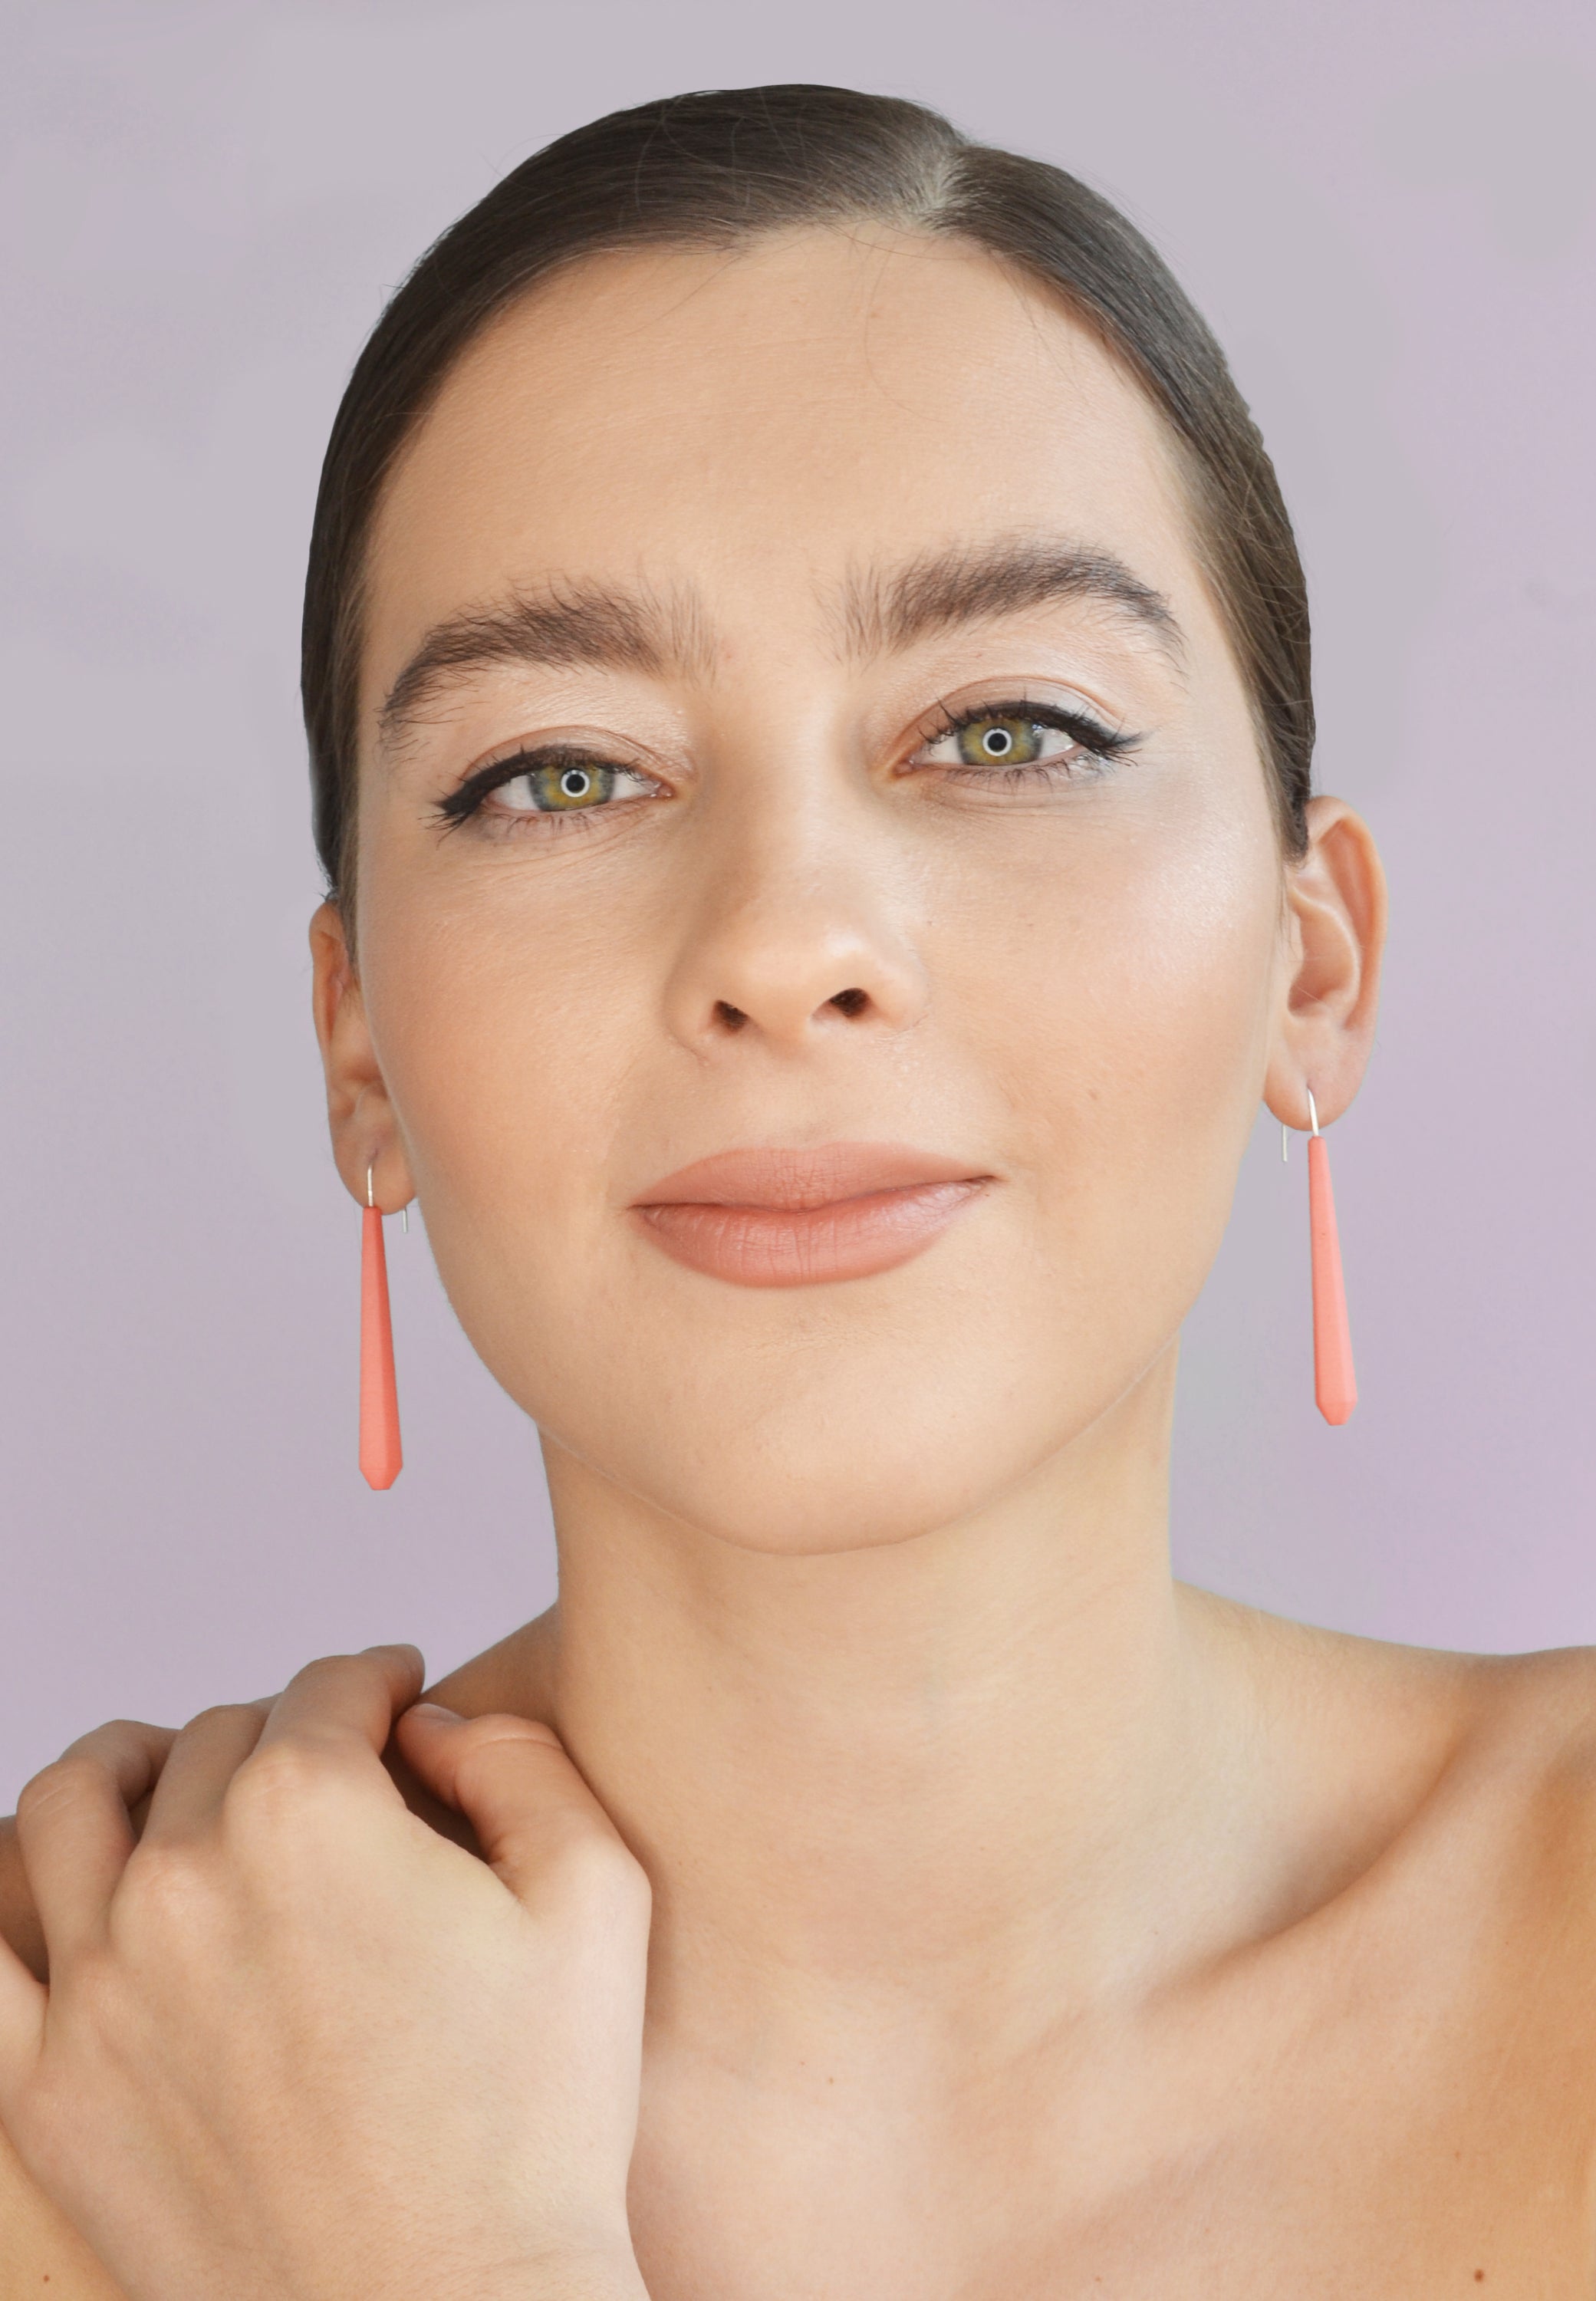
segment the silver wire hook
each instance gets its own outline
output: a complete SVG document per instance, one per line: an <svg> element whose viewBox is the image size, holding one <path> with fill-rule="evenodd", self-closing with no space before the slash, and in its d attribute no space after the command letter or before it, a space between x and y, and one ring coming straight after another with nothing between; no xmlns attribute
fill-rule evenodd
<svg viewBox="0 0 1596 2301"><path fill-rule="evenodd" d="M373 1167L369 1163L366 1172L366 1203L368 1208L374 1207L373 1176ZM408 1203L401 1209L403 1231L407 1234L409 1230L408 1211Z"/></svg>
<svg viewBox="0 0 1596 2301"><path fill-rule="evenodd" d="M1307 1089L1307 1093L1309 1113L1311 1135L1317 1136L1321 1133L1315 1100L1311 1089ZM1282 1121L1282 1163L1289 1163L1290 1126L1288 1122Z"/></svg>

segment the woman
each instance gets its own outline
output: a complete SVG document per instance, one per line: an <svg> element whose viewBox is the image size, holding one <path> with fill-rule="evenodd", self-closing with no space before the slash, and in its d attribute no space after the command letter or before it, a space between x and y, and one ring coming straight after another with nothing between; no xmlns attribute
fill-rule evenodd
<svg viewBox="0 0 1596 2301"><path fill-rule="evenodd" d="M1340 800L1312 797L1304 587L1271 469L1211 338L1140 236L1067 176L964 141L916 106L822 88L772 88L655 104L570 136L514 174L422 260L359 363L329 449L306 594L305 691L328 898L312 929L334 1151L357 1204L419 1201L452 1302L485 1363L541 1430L561 1552L560 1603L417 1702L420 1660L406 1649L314 1665L279 1701L91 1736L26 1795L9 1933L51 1980L0 1973L0 2073L14 2290L136 2296L900 2297L1587 2293L1595 2270L1592 1669L1582 1653L1486 1661L1303 1630L1171 1582L1166 1477L1178 1333L1214 1255L1259 1098L1288 1127L1330 1126L1356 1092L1373 1033L1384 894L1369 833Z"/></svg>

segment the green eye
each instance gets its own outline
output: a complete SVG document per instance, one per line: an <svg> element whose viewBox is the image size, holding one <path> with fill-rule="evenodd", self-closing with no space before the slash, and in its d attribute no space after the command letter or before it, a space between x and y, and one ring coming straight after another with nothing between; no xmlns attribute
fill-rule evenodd
<svg viewBox="0 0 1596 2301"><path fill-rule="evenodd" d="M1020 717L993 715L970 720L957 731L957 746L960 761L970 766L1016 766L1031 764L1041 757L1044 737L1049 731L1039 723Z"/></svg>
<svg viewBox="0 0 1596 2301"><path fill-rule="evenodd" d="M601 804L610 797L616 774L613 768L567 760L564 764L554 762L539 766L524 778L529 784L538 811L555 812L571 811Z"/></svg>

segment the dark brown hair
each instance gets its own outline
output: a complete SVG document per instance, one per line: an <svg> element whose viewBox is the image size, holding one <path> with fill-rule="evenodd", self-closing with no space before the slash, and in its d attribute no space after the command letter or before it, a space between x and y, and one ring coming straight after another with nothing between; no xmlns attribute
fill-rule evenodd
<svg viewBox="0 0 1596 2301"><path fill-rule="evenodd" d="M351 891L364 549L387 473L461 353L490 319L555 268L596 252L668 244L728 246L773 228L869 221L965 239L1057 296L1132 372L1169 425L1191 500L1195 542L1250 698L1283 842L1290 855L1303 851L1313 737L1308 609L1303 573L1274 469L1216 341L1151 244L1107 200L1057 167L966 140L942 116L911 102L821 86L789 85L681 95L610 115L564 137L517 167L429 249L389 303L358 360L333 424L315 510L305 602L302 668L318 849L333 893Z"/></svg>

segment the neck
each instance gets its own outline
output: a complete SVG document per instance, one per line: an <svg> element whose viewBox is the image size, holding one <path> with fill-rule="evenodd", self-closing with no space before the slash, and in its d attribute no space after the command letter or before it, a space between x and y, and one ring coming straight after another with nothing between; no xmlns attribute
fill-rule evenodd
<svg viewBox="0 0 1596 2301"><path fill-rule="evenodd" d="M767 2018L772 1989L811 2026L817 2001L861 1987L990 2003L999 1988L1039 2015L1128 1982L1154 1940L1168 1949L1170 1907L1185 1907L1198 1833L1216 1826L1212 1760L1223 1735L1205 1635L1169 1577L1166 1530L1166 1468L1174 1352L1099 1425L981 1513L908 1541L792 1558L734 1545L650 1510L555 1445L547 1449L561 1555L561 1598L522 1649L542 1704L655 1883L655 2001L690 2003L711 1973L720 2004L753 1992Z"/></svg>

